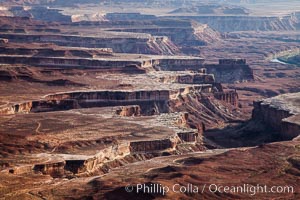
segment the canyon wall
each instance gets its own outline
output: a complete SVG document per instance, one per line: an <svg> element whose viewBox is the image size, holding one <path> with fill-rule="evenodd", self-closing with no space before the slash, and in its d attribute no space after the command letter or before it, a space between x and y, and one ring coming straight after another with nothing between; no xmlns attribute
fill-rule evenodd
<svg viewBox="0 0 300 200"><path fill-rule="evenodd" d="M254 80L254 76L253 71L246 63L246 60L242 59L221 59L220 61L219 59L219 64L206 64L203 66L207 69L207 73L212 74L214 74L216 82L225 83L244 82L242 81Z"/></svg>
<svg viewBox="0 0 300 200"><path fill-rule="evenodd" d="M167 71L187 71L185 70L195 71L196 74L190 76L188 75L180 75L176 77L170 77L165 79L174 79L175 82L184 83L201 83L205 82L208 83L212 82L227 83L241 82L255 79L254 78L253 71L246 63L246 61L242 59L225 59L219 60L219 64L204 64L204 59L199 57L181 56L154 56L143 58L125 60L124 58L115 56L101 57L97 58L97 57L90 58L91 55L87 52L81 57L76 57L77 55L73 56L61 57L58 55L65 54L65 50L57 51L57 57L48 57L45 55L39 55L50 50L47 49L41 50L40 54L32 56L30 49L19 49L24 55L5 55L7 54L0 55L0 63L5 64L23 64L35 66L68 68L96 68L105 71L118 71L126 73L145 73L147 68L148 70ZM208 74L213 74L211 75L200 75L196 73L203 70ZM76 54L81 52L77 50L75 54ZM111 51L108 48L107 51Z"/></svg>
<svg viewBox="0 0 300 200"><path fill-rule="evenodd" d="M163 58L154 59L153 62L153 67L158 70L165 71L182 71L189 70L198 71L202 68L204 61L204 59L202 58L190 57L183 58L185 57L177 57L176 59L172 59L169 57Z"/></svg>
<svg viewBox="0 0 300 200"><path fill-rule="evenodd" d="M147 152L160 151L168 149L173 149L175 148L177 143L176 140L178 138L174 138L172 139L155 140L147 141L143 141L131 142L130 144L130 148L131 152L137 153L140 152L144 153Z"/></svg>
<svg viewBox="0 0 300 200"><path fill-rule="evenodd" d="M20 17L25 17L32 18L38 20L52 22L52 21L61 22L71 22L71 17L60 13L61 10L51 8L42 6L32 6L34 7L26 6L8 6L6 7L2 7L2 9L5 9L3 15L3 16Z"/></svg>
<svg viewBox="0 0 300 200"><path fill-rule="evenodd" d="M46 56L16 55L7 55L3 54L5 55L0 55L0 63L7 64L24 64L36 66L43 66L45 67L50 66L61 67L63 68L68 67L72 68L76 67L83 68L94 68L106 70L113 70L130 71L138 73L143 73L145 68L151 68L152 70L173 71L181 71L190 70L199 71L204 62L204 58L194 57L172 56L155 56L147 58L129 59L125 60L124 58L112 57L99 58L95 57L96 58L60 57L50 57Z"/></svg>
<svg viewBox="0 0 300 200"><path fill-rule="evenodd" d="M58 162L47 163L39 164L35 164L33 168L33 170L35 173L39 173L39 172L45 175L49 175L55 178L58 177L62 177L64 174L65 173L64 168L66 163L64 162L66 161L62 161Z"/></svg>
<svg viewBox="0 0 300 200"><path fill-rule="evenodd" d="M106 173L108 169L106 168L112 168L123 164L115 164L123 160L127 163L126 158L134 161L136 156L141 157L141 159L147 159L147 156L153 157L157 154L158 155L163 152L172 152L181 144L189 144L193 145L197 142L198 134L190 131L191 132L181 132L167 138L158 139L152 140L138 141L124 142L118 143L100 150L97 154L91 156L73 155L70 157L58 154L59 155L51 155L51 161L44 163L39 163L32 165L28 165L20 167L14 167L9 169L8 172L16 175L32 173L40 173L54 177L52 178L64 177L69 175L74 176L86 176L93 173Z"/></svg>
<svg viewBox="0 0 300 200"><path fill-rule="evenodd" d="M188 74L182 75L184 74L172 75L164 77L161 78L160 81L166 83L173 83L190 84L210 84L215 83L215 79L213 74L208 74L196 73L196 72L192 74Z"/></svg>
<svg viewBox="0 0 300 200"><path fill-rule="evenodd" d="M299 106L297 98L299 98L300 93L290 94L282 95L275 97L263 100L254 102L254 109L252 115L252 119L262 122L270 128L276 133L276 132L280 134L282 138L289 140L294 138L300 135L299 109Z"/></svg>
<svg viewBox="0 0 300 200"><path fill-rule="evenodd" d="M56 48L58 49L52 48L44 48L38 47L34 48L26 47L28 48L16 47L7 47L3 46L2 48L0 45L0 54L9 55L16 55L16 56L20 55L41 56L49 57L51 54L51 57L65 57L63 58L70 57L93 58L93 57L100 56L112 56L114 51L110 48L98 48L94 50L88 49L82 48L84 49L77 48L79 49L65 48Z"/></svg>
<svg viewBox="0 0 300 200"><path fill-rule="evenodd" d="M122 116L128 117L133 116L140 116L141 114L141 110L140 106L136 105L131 105L133 106L123 106L117 110L116 109L116 114Z"/></svg>
<svg viewBox="0 0 300 200"><path fill-rule="evenodd" d="M22 55L18 56L14 56L0 55L0 63L7 64L23 64L37 66L47 66L64 67L62 68L68 67L73 68L71 67L88 68L97 68L101 69L101 68L109 70L118 69L118 67L121 71L124 67L131 65L142 66L142 61L118 60L111 59L111 60L96 59L80 58L70 58L52 57L48 57L34 56L36 57Z"/></svg>
<svg viewBox="0 0 300 200"><path fill-rule="evenodd" d="M65 169L79 175L92 173L101 170L99 171L105 172L106 165L109 165L115 161L121 160L129 156L140 155L141 157L153 154L153 156L158 153L167 152L171 152L175 150L179 144L195 144L199 135L194 132L180 132L168 138L157 139L155 140L133 141L119 144L108 147L100 151L94 156L90 158L83 160L66 160L67 166L66 164Z"/></svg>
<svg viewBox="0 0 300 200"><path fill-rule="evenodd" d="M117 91L106 91L84 92L80 92L66 93L51 95L46 96L45 100L26 102L5 107L0 109L0 114L8 114L38 112L44 112L75 109L82 108L98 107L119 106L138 105L140 108L142 113L148 115L168 112L168 107L167 103L170 98L171 92L167 90L163 90L159 91L137 91L133 92Z"/></svg>
<svg viewBox="0 0 300 200"><path fill-rule="evenodd" d="M1 37L8 39L12 42L27 43L52 43L60 46L75 47L98 48L111 48L114 52L119 53L132 53L164 55L173 55L179 53L179 49L166 37L153 37L149 34L140 33L130 34L118 34L110 32L103 32L103 37L82 36L76 35L61 35L57 34L53 35L49 34L23 34L5 33L1 33L0 36Z"/></svg>
<svg viewBox="0 0 300 200"><path fill-rule="evenodd" d="M218 32L212 29L206 24L199 24L199 23L181 20L177 20L167 19L169 20L155 21L157 20L148 21L144 22L144 26L141 22L136 22L135 25L138 28L133 28L132 24L128 24L128 22L124 22L123 26L119 26L119 22L111 22L111 26L119 27L117 28L113 28L108 30L119 32L127 32L142 33L146 33L157 36L167 36L174 43L183 47L194 46L201 46L209 44L217 41L221 39L221 34Z"/></svg>
<svg viewBox="0 0 300 200"><path fill-rule="evenodd" d="M296 15L292 14L293 15L282 17L267 17L245 16L195 16L175 17L182 19L192 19L200 23L207 24L214 29L221 32L247 31L293 31L298 29L299 19Z"/></svg>
<svg viewBox="0 0 300 200"><path fill-rule="evenodd" d="M216 92L214 93L214 97L217 99L233 105L237 107L239 105L238 102L239 97L238 99L238 93L235 91L230 91L228 92Z"/></svg>
<svg viewBox="0 0 300 200"><path fill-rule="evenodd" d="M178 137L184 142L190 142L195 143L197 140L197 136L199 135L194 132L183 132L181 133L177 133Z"/></svg>

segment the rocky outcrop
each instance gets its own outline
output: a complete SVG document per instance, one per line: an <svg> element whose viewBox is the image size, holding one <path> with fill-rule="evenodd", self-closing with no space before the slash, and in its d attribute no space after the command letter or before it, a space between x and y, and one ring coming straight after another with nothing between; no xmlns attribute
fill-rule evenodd
<svg viewBox="0 0 300 200"><path fill-rule="evenodd" d="M23 174L27 174L32 173L32 165L24 165L22 166L16 166L12 168L11 168L7 171L12 174L18 175Z"/></svg>
<svg viewBox="0 0 300 200"><path fill-rule="evenodd" d="M215 98L238 107L239 103L238 102L239 96L238 98L238 93L235 91L227 91L225 92L215 92L214 95Z"/></svg>
<svg viewBox="0 0 300 200"><path fill-rule="evenodd" d="M197 72L190 74L178 74L165 77L161 78L160 82L161 81L165 83L173 83L190 84L211 84L215 82L215 79L213 74L209 74L195 73Z"/></svg>
<svg viewBox="0 0 300 200"><path fill-rule="evenodd" d="M38 20L46 21L53 22L51 21L62 22L71 22L71 17L69 16L64 15L60 13L60 10L56 9L51 9L47 7L41 6L36 6L32 7L26 6L8 6L10 7L6 7L6 14L3 16L23 17L27 17L32 18Z"/></svg>
<svg viewBox="0 0 300 200"><path fill-rule="evenodd" d="M164 152L169 152L174 151L179 144L186 143L190 143L195 144L197 141L198 134L190 131L191 132L182 132L178 133L171 137L163 139L154 140L134 141L127 143L122 143L116 144L99 151L96 155L86 159L78 159L66 160L65 170L70 171L75 174L79 175L90 174L95 172L99 170L103 172L103 171L107 164L112 163L125 158L131 156L139 154L143 155L159 153Z"/></svg>
<svg viewBox="0 0 300 200"><path fill-rule="evenodd" d="M144 152L142 153L149 152L161 151L164 150L173 149L175 148L177 143L178 143L178 138L169 138L171 139L155 140L147 141L143 141L131 142L130 145L130 151L133 153L139 153Z"/></svg>
<svg viewBox="0 0 300 200"><path fill-rule="evenodd" d="M12 42L26 43L30 42L35 43L52 43L60 46L75 47L98 48L111 48L114 52L119 53L135 53L144 54L167 55L173 55L179 53L179 49L166 37L154 37L149 34L139 33L121 33L102 31L102 37L88 36L71 35L49 34L24 34L4 33L0 34L0 38L1 37L8 39Z"/></svg>
<svg viewBox="0 0 300 200"><path fill-rule="evenodd" d="M65 165L65 161L61 161L59 162L55 162L39 164L35 164L33 168L33 170L35 173L39 173L39 172L45 175L49 175L55 178L57 177L61 177L65 174L64 169Z"/></svg>
<svg viewBox="0 0 300 200"><path fill-rule="evenodd" d="M215 98L213 93L204 93L196 91L191 88L189 91L183 92L169 102L170 110L174 112L185 112L189 113L188 115L188 119L184 119L179 120L179 123L184 124L189 124L193 126L193 128L197 128L199 133L207 128L215 128L223 125L224 121L231 121L244 119L243 115L235 105L231 105L224 100L219 100Z"/></svg>
<svg viewBox="0 0 300 200"><path fill-rule="evenodd" d="M94 68L101 69L104 71L113 71L126 72L130 71L132 73L144 73L145 71L139 67L143 64L141 61L119 60L111 59L113 60L105 60L94 58L96 59L82 58L73 58L51 57L37 56L33 57L29 55L16 56L12 55L10 56L4 55L0 55L0 63L11 64L25 64L29 65L46 67L75 68Z"/></svg>
<svg viewBox="0 0 300 200"><path fill-rule="evenodd" d="M130 144L128 143L123 143L121 144L117 144L106 148L100 151L94 156L85 160L82 166L78 166L77 172L78 174L83 173L90 173L96 170L102 166L104 164L111 161L125 157L126 155L130 155L131 151L130 150Z"/></svg>
<svg viewBox="0 0 300 200"><path fill-rule="evenodd" d="M87 58L91 58L103 56L112 56L114 51L110 48L84 49L86 48L71 49L73 48L57 48L37 47L33 48L29 47L23 48L25 47L8 47L4 46L6 47L0 47L0 54L20 56L21 55L27 55L39 57L51 57L72 57Z"/></svg>
<svg viewBox="0 0 300 200"><path fill-rule="evenodd" d="M193 133L195 134L191 136L191 133L187 133L187 135L184 134L186 133L178 133L178 135L182 140L187 141L185 138L185 137L190 138L197 136L197 137L203 135L203 133L205 130L205 126L203 122L197 123L191 119L189 113L185 112L186 113L182 113L180 118L177 121L177 123L180 127L189 128L197 129L197 134ZM189 139L187 139L190 141L193 141Z"/></svg>
<svg viewBox="0 0 300 200"><path fill-rule="evenodd" d="M136 105L132 105L134 106L124 106L117 110L116 113L117 114L121 116L129 117L132 116L139 116L141 115L141 111L140 106Z"/></svg>
<svg viewBox="0 0 300 200"><path fill-rule="evenodd" d="M92 21L107 21L107 20L104 14L98 13L94 14L75 14L71 16L72 23L80 22L83 21L87 21L91 22Z"/></svg>
<svg viewBox="0 0 300 200"><path fill-rule="evenodd" d="M144 25L142 22L133 22L129 25L125 20L123 24L119 24L118 25L119 21L115 22L111 22L110 28L111 31L126 32L142 33L146 33L157 36L167 36L171 41L180 46L184 48L192 46L201 46L209 44L220 40L222 35L218 32L212 29L206 24L201 24L194 21L192 22L189 20L162 19L159 20L154 20L144 21ZM111 28L112 27L117 27L115 28Z"/></svg>
<svg viewBox="0 0 300 200"><path fill-rule="evenodd" d="M139 13L107 13L105 16L107 20L113 21L132 20L151 20L156 19L156 16L154 15L147 15Z"/></svg>
<svg viewBox="0 0 300 200"><path fill-rule="evenodd" d="M217 31L213 29L206 24L204 24L194 23L193 25L194 29L194 33L198 41L202 41L204 45L210 44L218 41L221 40L221 34Z"/></svg>
<svg viewBox="0 0 300 200"><path fill-rule="evenodd" d="M59 93L51 95L46 96L46 99L51 100L63 100L68 99L87 100L102 100L103 102L112 101L128 101L135 100L139 101L150 100L168 100L170 95L170 91L166 90L140 90L136 91L101 91L79 92Z"/></svg>
<svg viewBox="0 0 300 200"><path fill-rule="evenodd" d="M219 64L206 64L203 66L207 69L207 73L212 74L214 74L216 81L216 82L225 83L243 82L244 81L254 80L254 76L253 71L246 63L246 60L242 59L221 59L220 61L219 59Z"/></svg>
<svg viewBox="0 0 300 200"><path fill-rule="evenodd" d="M156 37L158 36L151 38L147 43L150 50L150 52L143 52L147 54L148 53L160 55L174 55L180 52L179 48L167 37ZM141 51L139 49L137 53L144 53Z"/></svg>
<svg viewBox="0 0 300 200"><path fill-rule="evenodd" d="M221 32L247 31L292 31L296 30L299 22L299 18L294 14L288 16L282 17L267 17L245 16L192 16L176 17L178 18L191 19L203 24L207 24L214 29Z"/></svg>
<svg viewBox="0 0 300 200"><path fill-rule="evenodd" d="M24 103L16 104L15 105L2 108L0 108L0 114L3 115L8 114L25 113L30 113L31 111L33 102L28 102Z"/></svg>
<svg viewBox="0 0 300 200"><path fill-rule="evenodd" d="M164 90L155 90L153 91L102 91L82 92L64 93L45 96L45 100L27 102L5 107L0 109L0 114L8 114L36 112L44 112L85 108L97 107L118 106L138 105L142 113L146 115L150 115L155 114L168 112L168 108L167 103L170 98L172 91ZM125 115L128 112L124 112Z"/></svg>
<svg viewBox="0 0 300 200"><path fill-rule="evenodd" d="M300 135L300 125L299 116L300 112L299 107L300 109L299 101L300 97L300 93L290 93L292 94L287 94L259 101L254 102L254 109L252 115L252 119L257 121L261 121L270 128L281 135L285 139L291 139Z"/></svg>
<svg viewBox="0 0 300 200"><path fill-rule="evenodd" d="M183 132L181 133L177 133L178 137L184 142L189 142L194 143L196 142L197 134L194 132Z"/></svg>
<svg viewBox="0 0 300 200"><path fill-rule="evenodd" d="M113 56L101 55L103 56L93 56L93 58L89 58L88 55L84 55L80 56L76 55L75 56L71 55L65 56L60 55L56 56L42 55L33 55L25 50L24 54L19 55L11 54L13 55L0 54L0 63L5 64L25 64L29 65L45 67L49 67L70 68L96 68L100 70L107 71L117 71L135 73L145 73L146 69L152 70L173 71L182 71L189 70L198 71L201 69L205 59L199 57L181 56L154 56L135 58L126 58L126 59L119 55ZM55 53L63 54L66 52L60 51Z"/></svg>
<svg viewBox="0 0 300 200"><path fill-rule="evenodd" d="M184 7L180 7L168 13L173 14L177 14L186 15L188 12L188 14L199 15L221 15L219 14L228 15L247 15L249 14L249 10L243 7L239 6L229 5L231 6L217 5L205 5L204 3L204 5L189 7L191 6Z"/></svg>
<svg viewBox="0 0 300 200"><path fill-rule="evenodd" d="M168 57L164 57L166 58L158 58L153 60L153 67L158 70L165 71L182 71L189 70L198 71L202 68L204 61L204 59L199 57L178 57L174 59L175 58Z"/></svg>
<svg viewBox="0 0 300 200"><path fill-rule="evenodd" d="M11 114L24 113L49 112L53 111L66 110L80 108L76 101L66 99L68 100L56 101L55 100L51 101L44 100L38 101L34 101L17 104L3 108L0 108L0 114Z"/></svg>
<svg viewBox="0 0 300 200"><path fill-rule="evenodd" d="M245 59L223 59L219 61L219 64L204 64L204 59L200 57L182 56L153 56L128 59L125 59L116 55L112 55L108 49L103 49L105 55L99 56L91 57L94 53L101 54L101 50L88 52L83 53L79 50L63 50L39 49L37 54L35 54L29 49L18 49L22 55L16 54L12 49L7 51L13 55L6 55L7 48L0 48L0 54L3 53L0 57L0 63L7 64L24 64L43 67L76 68L97 68L98 70L109 71L116 71L126 73L146 73L146 71L188 71L186 70L195 71L192 73L177 73L174 77L173 75L162 79L162 81L190 84L192 83L197 84L209 83L210 84L214 82L225 83L230 83L246 81L254 79L253 71L246 63ZM58 55L49 57L47 51L49 51ZM205 68L204 73L199 71L203 70ZM62 56L68 53L68 56ZM106 56L110 54L112 56Z"/></svg>
<svg viewBox="0 0 300 200"><path fill-rule="evenodd" d="M42 163L31 165L26 165L16 166L12 168L8 169L8 173L14 174L16 175L27 174L40 173L44 175L49 175L54 178L56 178L61 177L65 175L65 161L61 159L58 159L60 160L45 162L47 163Z"/></svg>

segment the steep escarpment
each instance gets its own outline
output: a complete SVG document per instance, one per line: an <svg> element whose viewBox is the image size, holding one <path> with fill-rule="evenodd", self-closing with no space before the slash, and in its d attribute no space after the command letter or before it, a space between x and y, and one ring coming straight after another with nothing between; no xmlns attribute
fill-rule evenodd
<svg viewBox="0 0 300 200"><path fill-rule="evenodd" d="M199 73L196 72L188 73L187 72L183 73L177 72L179 73L177 73L173 75L167 75L163 77L160 78L160 81L166 83L173 83L190 84L210 84L215 83L215 79L213 74ZM201 70L205 72L205 69L203 69Z"/></svg>
<svg viewBox="0 0 300 200"><path fill-rule="evenodd" d="M56 67L62 69L77 69L75 68L96 69L106 71L117 71L127 73L125 72L134 73L145 73L145 69L141 69L143 65L148 66L147 60L125 60L118 58L108 58L105 60L100 58L90 59L92 58L64 57L57 57L39 56L21 55L17 56L11 55L0 55L0 63L5 64L10 64L15 65L19 64L39 66L47 68L48 67ZM3 73L10 73L11 70L3 70Z"/></svg>
<svg viewBox="0 0 300 200"><path fill-rule="evenodd" d="M239 82L253 80L253 73L251 68L246 64L246 60L242 59L221 59L218 64L204 64L204 58L193 56L170 56L178 50L168 38L164 37L157 37L146 42L148 47L157 54L164 52L169 56L152 55L131 55L115 53L112 48L99 48L63 47L49 44L45 45L41 43L35 44L31 47L27 47L24 43L16 43L12 42L4 46L0 47L0 63L7 64L23 64L44 67L53 67L61 69L71 69L78 68L103 70L105 72L141 73L145 73L151 71L184 71L191 70L196 72L203 71L213 75L216 82L227 83ZM183 81L178 80L174 82L183 83L185 78L193 80L189 83L199 83L204 82L209 83L209 80L204 81L201 75L192 75L191 79L185 75L179 75ZM3 72L3 77L9 78L8 72ZM58 35L58 38L54 37L53 40L59 40L62 35ZM3 34L6 35L15 35L19 36L19 34ZM208 74L202 76L208 78ZM139 51L144 49L135 49ZM126 42L121 44L125 45ZM26 37L31 35L25 35ZM210 78L212 83L212 78Z"/></svg>
<svg viewBox="0 0 300 200"><path fill-rule="evenodd" d="M202 41L203 41L204 44L208 44L221 40L221 34L217 31L213 29L208 25L206 24L201 24L193 22L194 33L195 35L197 40Z"/></svg>
<svg viewBox="0 0 300 200"><path fill-rule="evenodd" d="M249 14L249 10L245 8L244 7L231 5L232 6L213 5L208 5L202 4L204 5L189 7L190 6L178 8L170 12L170 14L180 14L182 15L191 14L191 13L195 15L230 15L247 15Z"/></svg>
<svg viewBox="0 0 300 200"><path fill-rule="evenodd" d="M204 66L207 70L207 73L212 74L214 74L215 78L217 82L226 83L241 82L249 80L254 80L254 76L253 71L246 63L246 59L220 59L218 64L204 64Z"/></svg>
<svg viewBox="0 0 300 200"><path fill-rule="evenodd" d="M140 116L141 114L141 110L140 106L136 105L131 105L133 106L123 106L119 108L116 112L116 114L120 115L121 116L128 116L126 117L135 116Z"/></svg>
<svg viewBox="0 0 300 200"><path fill-rule="evenodd" d="M287 139L291 139L298 136L300 133L299 110L300 106L299 105L300 93L292 93L290 94L286 94L256 102L254 104L254 108L252 116L253 120L261 121L273 130L281 135L282 138Z"/></svg>
<svg viewBox="0 0 300 200"><path fill-rule="evenodd" d="M102 107L115 106L138 105L140 106L143 113L155 114L156 113L167 112L168 110L167 103L170 98L171 92L166 90L164 91L135 91L137 92L115 91L77 92L48 95L45 100L26 102L3 108L2 108L0 112L3 114L26 113L33 112L46 112L64 110L76 109L81 108Z"/></svg>
<svg viewBox="0 0 300 200"><path fill-rule="evenodd" d="M159 37L153 37L152 35L143 33L119 33L107 32L101 31L103 32L102 37L90 36L68 35L57 34L53 35L49 34L24 34L4 33L0 34L0 37L6 38L13 42L25 43L29 42L42 43L52 43L61 46L75 47L98 48L111 48L114 52L119 53L137 53L165 55L173 55L179 52L178 48L166 37L163 38Z"/></svg>
<svg viewBox="0 0 300 200"><path fill-rule="evenodd" d="M5 139L1 140L1 149L0 155L6 159L8 155L14 156L22 158L18 164L12 163L5 167L7 173L18 175L33 174L39 173L57 178L71 178L75 176L89 176L95 173L98 174L108 173L110 169L130 163L139 161L166 154L177 154L184 151L193 151L204 147L201 142L202 136L197 130L187 127L182 127L176 123L181 114L177 113L168 113L155 116L123 116L115 115L114 110L119 109L116 107L106 107L108 108L88 109L81 109L76 111L68 112L64 111L47 113L47 120L41 120L45 113L20 114L14 115L12 123L1 122L1 126L10 129L14 126L15 130L20 130L14 132L12 136L16 140ZM28 126L24 126L24 123L38 120L38 127ZM7 130L1 130L1 137ZM57 124L57 120L63 123L61 125ZM154 123L158 127L151 127ZM72 132L71 139L68 132Z"/></svg>
<svg viewBox="0 0 300 200"><path fill-rule="evenodd" d="M138 21L130 23L126 22L120 25L120 21L105 22L101 23L105 26L109 23L117 28L110 28L111 31L125 32L146 33L157 36L167 36L173 42L177 45L183 47L181 48L186 48L192 46L199 46L207 45L214 42L221 40L221 34L211 28L206 24L200 24L195 21L185 20L176 20L167 18L169 19L152 20L141 22Z"/></svg>
<svg viewBox="0 0 300 200"><path fill-rule="evenodd" d="M237 93L233 91L229 93L223 92L224 97L217 93L215 95L211 93L200 93L196 91L192 88L185 91L177 96L177 98L172 100L169 104L172 111L176 111L185 112L189 113L189 121L193 124L194 128L201 127L205 130L205 128L219 127L223 126L225 121L239 120L243 119L243 115L237 107L238 103L238 98Z"/></svg>
<svg viewBox="0 0 300 200"><path fill-rule="evenodd" d="M69 69L78 68L92 68L107 71L118 71L126 73L145 73L147 70L152 71L174 71L172 72L191 70L197 72L201 70L212 75L199 75L195 74L190 76L188 75L177 75L164 78L167 82L173 80L180 83L189 83L214 82L213 80L220 83L230 83L248 81L254 80L253 70L246 64L246 60L242 59L225 59L219 60L219 64L203 64L205 60L199 57L169 56L155 56L139 58L133 58L125 60L122 56L117 56L117 55L106 57L108 56L91 58L77 57L70 56L65 58L59 57L38 56L24 55L0 55L0 63L7 64L23 64L46 67L69 68ZM208 77L214 75L213 79Z"/></svg>
<svg viewBox="0 0 300 200"><path fill-rule="evenodd" d="M48 158L48 162L42 162L29 165L31 164L10 167L6 172L16 175L33 174L40 173L44 175L49 175L54 178L68 178L92 176L94 174L100 175L108 173L112 169L127 164L160 156L164 154L177 154L183 151L193 151L202 148L201 143L195 144L201 140L201 138L198 134L190 129L189 131L176 133L167 138L149 140L145 140L126 142L119 142L100 150L94 155L57 154L44 154L44 157ZM37 160L38 155L34 155ZM179 146L183 144L183 148Z"/></svg>
<svg viewBox="0 0 300 200"><path fill-rule="evenodd" d="M45 7L41 5L42 6L32 6L34 7L26 6L3 6L1 7L3 11L2 16L19 17L25 17L32 18L36 20L48 21L50 22L54 21L61 22L71 22L71 17L69 16L64 15L59 12L62 10L54 9L50 9L49 7Z"/></svg>
<svg viewBox="0 0 300 200"><path fill-rule="evenodd" d="M32 169L35 173L41 173L45 175L50 175L50 176L55 178L58 177L62 177L65 173L64 166L65 168L65 161L57 161L55 162L43 163L39 164L35 164Z"/></svg>
<svg viewBox="0 0 300 200"><path fill-rule="evenodd" d="M101 56L105 57L106 56L108 57L113 55L113 50L110 48L100 48L94 49L78 48L78 49L62 47L55 46L51 47L44 47L37 45L33 45L29 47L25 47L18 44L11 44L11 46L7 45L8 46L1 46L0 49L0 54L13 55L18 56L16 55L20 55L41 56L47 56L51 55L51 57L72 57L91 58Z"/></svg>
<svg viewBox="0 0 300 200"><path fill-rule="evenodd" d="M167 37L153 37L147 43L150 49L150 53L160 55L174 55L180 52L179 48ZM138 53L143 53L143 50L138 50ZM147 53L146 51L145 53Z"/></svg>
<svg viewBox="0 0 300 200"><path fill-rule="evenodd" d="M200 23L207 24L214 29L221 32L245 31L290 31L297 30L299 22L299 18L293 14L292 15L283 17L267 17L245 16L194 16L178 17L181 18L186 18L195 20Z"/></svg>

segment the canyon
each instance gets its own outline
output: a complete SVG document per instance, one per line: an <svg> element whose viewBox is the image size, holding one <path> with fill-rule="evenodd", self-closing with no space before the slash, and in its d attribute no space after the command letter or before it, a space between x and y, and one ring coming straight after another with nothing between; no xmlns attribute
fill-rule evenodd
<svg viewBox="0 0 300 200"><path fill-rule="evenodd" d="M299 199L300 150L299 146L300 130L300 67L290 62L280 62L283 57L296 60L299 53L299 10L294 1L283 3L279 0L272 5L253 1L219 1L209 4L204 0L190 1L187 7L184 0L150 1L95 1L32 0L28 1L0 1L0 180L0 199L200 199ZM286 186L293 188L293 192L271 193L215 193L205 189L197 193L171 191L166 193L137 192L137 184L152 186L156 184L171 188L175 184L182 186L207 186L211 184L231 186L249 185ZM277 14L270 11L261 12L261 5L272 7Z"/></svg>

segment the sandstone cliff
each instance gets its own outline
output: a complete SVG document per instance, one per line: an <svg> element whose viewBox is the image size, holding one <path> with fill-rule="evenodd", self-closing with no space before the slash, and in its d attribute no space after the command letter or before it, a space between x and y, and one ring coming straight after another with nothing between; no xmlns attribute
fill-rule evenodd
<svg viewBox="0 0 300 200"><path fill-rule="evenodd" d="M299 22L298 16L294 14L288 16L282 17L267 17L245 16L193 16L177 17L180 18L186 18L194 20L200 23L207 24L214 29L221 32L247 31L292 31L297 30Z"/></svg>
<svg viewBox="0 0 300 200"><path fill-rule="evenodd" d="M269 127L276 133L276 132L280 134L282 138L287 139L291 139L298 136L300 133L300 124L299 117L300 109L299 101L300 97L300 93L292 93L290 94L286 94L271 98L260 101L254 102L254 109L252 115L253 120L261 121Z"/></svg>
<svg viewBox="0 0 300 200"><path fill-rule="evenodd" d="M38 43L52 43L60 46L75 47L98 48L108 48L112 49L115 53L137 53L144 54L167 55L172 55L176 54L180 52L177 46L170 40L166 37L158 37L143 33L120 33L108 31L102 31L102 37L88 36L71 35L61 34L45 34L41 35L37 34L26 34L4 33L0 34L0 37L11 40L12 42L25 43L31 42Z"/></svg>
<svg viewBox="0 0 300 200"><path fill-rule="evenodd" d="M242 59L221 59L220 61L219 59L219 64L204 64L204 66L207 70L207 73L212 74L214 74L216 81L216 82L227 83L241 82L245 81L254 80L254 76L253 71L250 67L250 66L246 64L246 60Z"/></svg>

